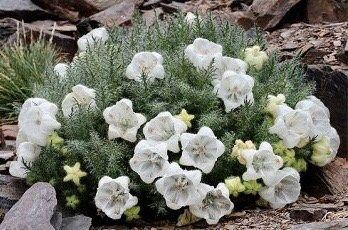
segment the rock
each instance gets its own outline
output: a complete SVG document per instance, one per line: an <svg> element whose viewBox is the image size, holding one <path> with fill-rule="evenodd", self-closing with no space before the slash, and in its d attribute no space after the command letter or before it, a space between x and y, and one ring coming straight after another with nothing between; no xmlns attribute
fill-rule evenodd
<svg viewBox="0 0 348 230"><path fill-rule="evenodd" d="M145 4L142 4L142 8L149 9L153 8L159 5L159 3L163 1L164 0L149 0L143 3Z"/></svg>
<svg viewBox="0 0 348 230"><path fill-rule="evenodd" d="M89 5L93 7L96 11L101 11L106 9L114 5L119 4L125 0L85 0L82 2L84 2Z"/></svg>
<svg viewBox="0 0 348 230"><path fill-rule="evenodd" d="M327 212L327 210L318 208L317 209L313 208L295 208L297 209L290 210L290 218L291 218L297 221L302 220L300 221L312 222L321 220L325 215Z"/></svg>
<svg viewBox="0 0 348 230"><path fill-rule="evenodd" d="M80 19L84 17L88 17L97 13L105 10L115 5L119 5L123 2L129 2L135 3L137 6L144 1L140 0L72 0L32 0L43 8L51 11L71 21L76 22Z"/></svg>
<svg viewBox="0 0 348 230"><path fill-rule="evenodd" d="M9 168L11 161L8 161L4 164L0 164L0 171L7 171ZM0 212L0 217L1 215L1 210ZM0 218L1 220L1 216Z"/></svg>
<svg viewBox="0 0 348 230"><path fill-rule="evenodd" d="M7 160L11 158L15 155L14 152L15 151L9 150L0 150L0 159L5 160Z"/></svg>
<svg viewBox="0 0 348 230"><path fill-rule="evenodd" d="M344 0L307 0L307 14L308 22L312 24L326 22L341 22L348 21L348 5L346 1Z"/></svg>
<svg viewBox="0 0 348 230"><path fill-rule="evenodd" d="M318 222L303 224L297 225L292 229L299 230L322 230L347 229L348 227L348 218L343 218L337 220L326 222Z"/></svg>
<svg viewBox="0 0 348 230"><path fill-rule="evenodd" d="M61 0L32 0L34 3L47 10L55 14L55 15L59 15L60 17L68 20L73 22L77 22L80 19L78 10L76 10L73 6L72 8L71 2L75 2L75 1ZM77 0L76 2L78 2L81 0Z"/></svg>
<svg viewBox="0 0 348 230"><path fill-rule="evenodd" d="M337 41L333 41L333 45L337 47L340 47L342 43L341 42L340 40L335 40Z"/></svg>
<svg viewBox="0 0 348 230"><path fill-rule="evenodd" d="M92 218L84 216L85 215L76 215L78 216L64 218L62 222L62 226L61 230L89 230L91 226L92 222Z"/></svg>
<svg viewBox="0 0 348 230"><path fill-rule="evenodd" d="M1 0L0 3L0 18L9 17L15 18L19 20L32 21L53 18L54 16L47 11L43 9L31 2L31 0Z"/></svg>
<svg viewBox="0 0 348 230"><path fill-rule="evenodd" d="M56 211L53 215L50 221L51 223L51 224L55 230L61 230L62 226L62 214L63 213L59 212Z"/></svg>
<svg viewBox="0 0 348 230"><path fill-rule="evenodd" d="M266 30L272 29L276 27L286 14L288 12L297 4L302 0L271 0L273 1L267 0L254 0L252 5L250 7L250 11L254 13L256 17L256 23L261 27Z"/></svg>
<svg viewBox="0 0 348 230"><path fill-rule="evenodd" d="M2 216L9 211L12 206L18 201L26 190L27 188L25 182L25 180L17 178L7 175L0 175L0 216Z"/></svg>
<svg viewBox="0 0 348 230"><path fill-rule="evenodd" d="M245 29L246 30L247 30L253 27L255 18L252 13L251 13L248 11L236 11L234 12L228 13L226 16L229 21L239 25Z"/></svg>
<svg viewBox="0 0 348 230"><path fill-rule="evenodd" d="M130 23L134 13L135 9L135 2L133 1L124 0L118 4L116 4L110 7L105 10L91 16L90 19L98 22L104 25L105 26L116 26L128 24Z"/></svg>
<svg viewBox="0 0 348 230"><path fill-rule="evenodd" d="M318 65L309 65L307 69L307 79L316 81L316 90L315 95L322 100L325 105L329 108L330 112L330 121L333 127L336 128L341 140L338 156L347 157L348 147L347 149L348 129L348 114L347 110L348 90L348 78L347 74L337 70L333 71L331 68Z"/></svg>
<svg viewBox="0 0 348 230"><path fill-rule="evenodd" d="M185 4L180 2L174 1L169 2L171 3L165 3L161 2L160 5L163 9L166 12L170 13L179 12L183 10L185 5Z"/></svg>
<svg viewBox="0 0 348 230"><path fill-rule="evenodd" d="M7 139L15 140L18 132L18 126L16 125L3 125L2 124L1 129L6 140Z"/></svg>
<svg viewBox="0 0 348 230"><path fill-rule="evenodd" d="M152 10L144 10L142 15L145 22L146 26L150 26L154 24L158 18L162 16L164 13L163 9L160 7L159 7Z"/></svg>
<svg viewBox="0 0 348 230"><path fill-rule="evenodd" d="M51 39L53 44L63 53L70 54L74 54L77 50L77 45L74 37L66 35L56 30L53 34L53 27L46 27L28 23L23 23L11 18L7 18L0 20L0 25L6 25L6 39L5 36L2 38L4 43L13 44L17 42L17 26L21 27L20 28L19 33L22 38L27 38L24 42L28 43L32 42L32 38L34 41L42 37L46 38L47 40ZM0 33L1 35L1 30Z"/></svg>
<svg viewBox="0 0 348 230"><path fill-rule="evenodd" d="M21 198L6 214L3 221L0 226L0 229L7 230L12 229L45 230L54 230L54 229L50 222L57 204L56 193L53 187L48 183L39 182L35 184L25 192Z"/></svg>

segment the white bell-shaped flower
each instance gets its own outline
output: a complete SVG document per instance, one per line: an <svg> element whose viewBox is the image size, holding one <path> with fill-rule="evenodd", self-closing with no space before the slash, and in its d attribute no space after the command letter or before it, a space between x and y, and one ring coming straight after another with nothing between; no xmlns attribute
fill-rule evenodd
<svg viewBox="0 0 348 230"><path fill-rule="evenodd" d="M120 219L123 213L128 209L135 206L138 202L137 197L131 195L128 187L129 183L129 178L126 176L121 176L115 179L113 179L107 176L104 176L99 180L97 192L95 197L95 201L96 207L102 210L109 218L114 219Z"/></svg>
<svg viewBox="0 0 348 230"><path fill-rule="evenodd" d="M188 45L185 50L185 57L197 68L203 69L207 69L215 58L222 56L222 46L203 38L196 38L193 43L193 44Z"/></svg>
<svg viewBox="0 0 348 230"><path fill-rule="evenodd" d="M109 125L108 138L111 140L117 138L121 138L128 141L132 142L136 142L136 136L139 128L146 122L146 118L142 114L133 112L132 102L128 99L122 99L114 105L105 109L103 113L104 118Z"/></svg>
<svg viewBox="0 0 348 230"><path fill-rule="evenodd" d="M55 65L54 69L54 73L58 76L60 81L66 78L67 70L69 67L69 65L65 63L59 63Z"/></svg>
<svg viewBox="0 0 348 230"><path fill-rule="evenodd" d="M20 144L24 142L28 142L29 141L27 136L19 129L18 134L17 132L16 143L16 148L18 148Z"/></svg>
<svg viewBox="0 0 348 230"><path fill-rule="evenodd" d="M138 173L143 181L148 184L153 182L157 178L163 176L170 165L168 161L167 148L166 144L162 143L154 144L146 140L142 140L136 145L133 156L130 160L130 166L132 170Z"/></svg>
<svg viewBox="0 0 348 230"><path fill-rule="evenodd" d="M156 78L161 79L163 79L165 75L165 71L163 65L163 58L160 53L154 52L140 52L136 54L135 54L130 64L127 66L126 73L127 78L135 80L140 82L145 80L151 82L153 82Z"/></svg>
<svg viewBox="0 0 348 230"><path fill-rule="evenodd" d="M217 159L219 157L224 153L225 149L223 143L219 140L217 138L209 127L202 127L197 134L183 133L180 138L183 152L179 162L181 165L192 166L202 170L204 173L208 173L212 170Z"/></svg>
<svg viewBox="0 0 348 230"><path fill-rule="evenodd" d="M202 202L198 204L192 205L189 208L191 213L198 217L203 218L207 221L208 224L217 224L220 218L231 213L233 208L234 208L234 204L230 201L229 196L229 191L224 183L219 183L216 188L209 186L209 191L206 195Z"/></svg>
<svg viewBox="0 0 348 230"><path fill-rule="evenodd" d="M312 146L313 151L311 157L311 163L321 167L324 166L332 161L336 157L340 142L340 140L339 136L337 132L334 128L331 128L330 131L325 133L325 135L316 138L316 141Z"/></svg>
<svg viewBox="0 0 348 230"><path fill-rule="evenodd" d="M78 111L80 107L89 108L95 108L96 106L95 98L96 96L95 90L87 87L83 85L78 84L78 85L72 87L72 92L67 94L62 102L62 108L63 114L66 118L67 117L71 116L74 112Z"/></svg>
<svg viewBox="0 0 348 230"><path fill-rule="evenodd" d="M330 162L334 159L338 151L340 144L340 138L335 128L331 127L331 129L324 134L325 137L329 139L330 147L331 149Z"/></svg>
<svg viewBox="0 0 348 230"><path fill-rule="evenodd" d="M252 180L256 180L262 178L264 181L273 176L283 165L283 159L279 156L274 154L272 146L267 142L262 142L260 145L258 150L249 149L241 151L241 156L245 159L247 171L243 175L243 180L247 181Z"/></svg>
<svg viewBox="0 0 348 230"><path fill-rule="evenodd" d="M16 154L17 154L17 161L11 161L9 169L9 173L13 176L21 178L26 178L27 174L27 170L24 164L24 163L28 166L30 166L39 156L41 149L40 147L30 142L23 142L18 146Z"/></svg>
<svg viewBox="0 0 348 230"><path fill-rule="evenodd" d="M308 142L310 138L314 137L314 126L309 112L302 110L298 109L294 110L286 105L279 105L277 109L277 116L272 127L270 127L269 132L272 134L276 134L283 140L284 144L287 148L300 147L305 146Z"/></svg>
<svg viewBox="0 0 348 230"><path fill-rule="evenodd" d="M31 108L36 107L40 108L40 110L44 112L53 117L55 117L58 111L58 107L54 104L50 102L45 99L41 98L28 98L23 104L21 107L21 109L18 118L18 125L21 126L21 124L27 117L28 119L28 112Z"/></svg>
<svg viewBox="0 0 348 230"><path fill-rule="evenodd" d="M78 39L77 43L79 51L82 52L82 51L86 51L89 47L92 48L98 43L105 43L109 36L108 32L105 27L100 27L102 28L97 28L90 31L90 32Z"/></svg>
<svg viewBox="0 0 348 230"><path fill-rule="evenodd" d="M223 75L226 71L232 71L238 74L246 74L248 68L248 64L242 60L241 59L237 59L225 56L219 56L214 59L213 68L214 66L215 70L213 76L213 83L214 85L219 81L222 79Z"/></svg>
<svg viewBox="0 0 348 230"><path fill-rule="evenodd" d="M294 169L289 167L286 167L279 171L271 178L265 183L267 187L260 188L259 195L265 200L269 202L272 208L281 208L290 203L295 202L298 198L300 194L301 187L300 182L300 176L298 172Z"/></svg>
<svg viewBox="0 0 348 230"><path fill-rule="evenodd" d="M21 137L23 142L25 140L44 147L47 143L47 139L50 133L51 133L55 130L60 128L61 124L55 119L54 113L48 112L41 106L33 106L24 113L26 117L22 119L19 125L19 133L21 134L20 139Z"/></svg>
<svg viewBox="0 0 348 230"><path fill-rule="evenodd" d="M165 200L168 207L175 210L179 209L182 207L196 204L202 201L206 194L209 190L209 186L205 184L201 183L201 179L202 173L198 170L193 170L189 171L181 169L179 165L175 163L171 163L166 173L163 177L156 181L155 185L158 192L163 195Z"/></svg>
<svg viewBox="0 0 348 230"><path fill-rule="evenodd" d="M315 163L320 166L323 166L332 161L335 157L337 153L340 143L340 139L338 135L336 130L331 126L330 121L330 113L328 109L319 99L314 96L310 96L306 99L298 102L295 108L305 111L309 113L313 123L314 128L313 131L313 135L317 141L327 140L330 151L325 154L326 155L325 159L321 157L319 157L318 162ZM316 153L315 156L318 156ZM325 155L320 155L323 156Z"/></svg>
<svg viewBox="0 0 348 230"><path fill-rule="evenodd" d="M161 112L154 118L145 124L143 131L146 139L156 143L161 142L165 142L167 145L167 149L172 152L176 153L180 151L179 144L180 135L188 129L185 123L179 119L174 117L171 113L167 112Z"/></svg>
<svg viewBox="0 0 348 230"><path fill-rule="evenodd" d="M254 84L254 79L248 75L242 74L238 74L232 71L226 71L223 75L222 80L215 85L214 91L217 92L217 96L223 100L225 107L225 111L228 112L240 106L245 104L246 101L253 104L254 100L252 91Z"/></svg>
<svg viewBox="0 0 348 230"><path fill-rule="evenodd" d="M328 109L320 100L313 96L308 97L308 98L297 103L295 109L299 109L305 111L309 113L312 119L313 124L315 128L314 132L316 136L323 136L323 134L331 129L330 120L330 114Z"/></svg>

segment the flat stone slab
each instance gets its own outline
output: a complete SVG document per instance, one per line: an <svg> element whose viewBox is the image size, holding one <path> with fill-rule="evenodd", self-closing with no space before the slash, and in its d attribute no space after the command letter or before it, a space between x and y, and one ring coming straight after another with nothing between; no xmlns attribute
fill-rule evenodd
<svg viewBox="0 0 348 230"><path fill-rule="evenodd" d="M91 226L92 222L92 218L84 216L85 215L76 215L78 216L63 218L61 230L89 230Z"/></svg>
<svg viewBox="0 0 348 230"><path fill-rule="evenodd" d="M1 222L0 229L3 230L55 230L50 221L54 213L57 204L56 193L54 188L48 183L39 182L35 184L25 192L18 202L7 212L2 223Z"/></svg>

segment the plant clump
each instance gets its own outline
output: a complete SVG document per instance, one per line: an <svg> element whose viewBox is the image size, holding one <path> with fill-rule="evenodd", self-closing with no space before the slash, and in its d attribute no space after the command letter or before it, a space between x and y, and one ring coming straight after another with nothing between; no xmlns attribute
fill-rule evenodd
<svg viewBox="0 0 348 230"><path fill-rule="evenodd" d="M100 212L112 219L123 219L129 221L139 218L150 219L178 216L195 220L203 217L209 224L216 224L222 216L230 214L234 207L234 202L242 196L251 197L250 201L256 202L260 197L273 208L279 208L297 200L300 192L300 171L304 171L308 163L322 166L330 162L337 152L339 141L336 131L331 127L327 108L313 95L313 84L304 81L302 69L297 59L280 62L277 54L264 52L263 42L259 35L248 39L240 28L218 19L190 17L189 21L179 15L165 22L158 22L152 27L144 29L142 22L135 22L132 28L113 28L105 35L103 30L96 37L91 33L79 41L80 51L63 72L59 72L59 68L49 69L42 85L35 88L34 99L30 99L22 107L21 116L26 117L33 111L38 112L37 120L24 119L20 124L19 136L28 137L27 128L32 127L40 133L39 143L34 139L17 139L18 146L29 146L28 142L41 147L38 154L33 148L27 149L23 154L35 155L35 159L26 164L26 157L22 157L26 172L17 175L27 178L27 182L48 181L57 189L60 201L67 209L92 215Z"/></svg>

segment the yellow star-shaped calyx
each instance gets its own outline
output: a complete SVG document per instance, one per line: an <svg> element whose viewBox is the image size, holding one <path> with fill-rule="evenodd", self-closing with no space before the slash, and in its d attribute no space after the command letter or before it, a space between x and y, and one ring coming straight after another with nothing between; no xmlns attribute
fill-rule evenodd
<svg viewBox="0 0 348 230"><path fill-rule="evenodd" d="M81 170L80 167L80 163L78 162L72 167L71 167L67 165L64 166L64 170L65 170L67 174L64 178L63 181L65 182L69 181L73 181L75 184L75 185L79 186L80 184L80 178L81 178L87 175L87 173Z"/></svg>
<svg viewBox="0 0 348 230"><path fill-rule="evenodd" d="M195 116L187 113L186 109L182 109L181 113L180 114L175 116L177 118L184 122L187 126L188 127L190 128L192 126L191 121L192 120L193 120Z"/></svg>

